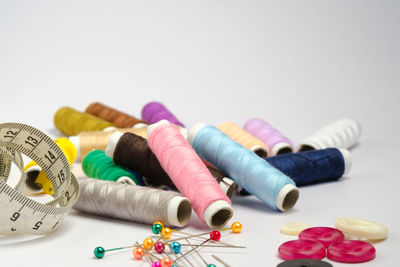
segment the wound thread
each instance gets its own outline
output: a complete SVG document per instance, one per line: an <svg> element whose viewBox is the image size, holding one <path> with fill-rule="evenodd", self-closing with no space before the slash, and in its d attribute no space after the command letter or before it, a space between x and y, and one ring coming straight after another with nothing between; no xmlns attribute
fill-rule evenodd
<svg viewBox="0 0 400 267"><path fill-rule="evenodd" d="M81 159L85 158L87 154L93 150L105 150L107 146L110 136L116 131L123 132L121 133L129 132L133 133L144 138L147 138L147 130L146 126L141 128L120 128L116 130L112 131L102 131L82 132L77 136L73 136L69 137L70 139L75 145L78 151L79 157Z"/></svg>
<svg viewBox="0 0 400 267"><path fill-rule="evenodd" d="M191 205L188 199L175 192L162 190L146 187L124 184L108 181L93 179L81 176L78 180L81 187L80 197L73 207L75 209L87 213L130 221L151 224L155 221L161 221L168 225L181 227L187 224L191 216Z"/></svg>
<svg viewBox="0 0 400 267"><path fill-rule="evenodd" d="M285 136L280 132L265 121L261 119L255 118L247 121L243 128L248 132L258 138L263 142L269 147L271 152L271 156L279 155L286 153L293 153L294 149L293 143Z"/></svg>
<svg viewBox="0 0 400 267"><path fill-rule="evenodd" d="M117 181L129 184L134 184L139 185L143 184L142 181L142 177L138 174L123 167L115 164L112 159L106 156L104 151L98 150L94 150L87 155L82 162L82 169L87 176L93 178L104 180L109 180L117 182Z"/></svg>
<svg viewBox="0 0 400 267"><path fill-rule="evenodd" d="M142 119L146 121L150 124L152 124L164 119L176 125L180 126L185 127L184 124L179 121L162 103L158 102L150 102L144 106L141 113Z"/></svg>
<svg viewBox="0 0 400 267"><path fill-rule="evenodd" d="M98 102L96 102L91 104L86 108L85 112L102 119L111 123L115 125L116 127L121 128L130 128L139 123L143 123L147 124L146 122L135 117L127 114L123 112L117 110Z"/></svg>
<svg viewBox="0 0 400 267"><path fill-rule="evenodd" d="M299 196L299 192L290 178L272 166L267 162L239 144L234 141L215 127L202 124L197 124L189 131L189 141L194 149L201 157L229 175L238 185L244 188L249 192L257 197L274 209L278 209L284 211L291 209L295 204Z"/></svg>
<svg viewBox="0 0 400 267"><path fill-rule="evenodd" d="M291 154L285 154L264 159L273 166L281 171L291 178L296 184L296 186L300 186L323 182L337 180L349 171L348 167L346 171L346 165L349 166L350 162L346 163L343 154L344 153L351 154L347 151L341 151L335 148L329 148L327 149L310 151ZM347 161L350 159L349 156Z"/></svg>
<svg viewBox="0 0 400 267"><path fill-rule="evenodd" d="M115 140L111 137L108 145L106 149L106 155L112 158L114 163L116 164L137 172L144 176L144 182L148 185L154 187L162 187L166 186L171 189L176 190L176 186L162 167L160 163L148 145L147 140L130 132L121 135L113 134L117 139ZM217 181L227 194L227 195L231 197L236 184L230 182L223 173L215 169L211 171Z"/></svg>
<svg viewBox="0 0 400 267"><path fill-rule="evenodd" d="M343 148L347 149L355 145L359 141L361 134L361 125L357 121L350 119L341 119L337 121L327 125L302 141L298 151L302 152L310 150L328 148L333 147L338 149Z"/></svg>
<svg viewBox="0 0 400 267"><path fill-rule="evenodd" d="M222 191L218 184L199 157L173 124L164 120L149 126L148 131L148 142L149 146L159 161L164 170L168 173L178 189L191 201L193 208L200 218L212 228L223 226L232 216L233 212L230 206L230 200Z"/></svg>
<svg viewBox="0 0 400 267"><path fill-rule="evenodd" d="M267 145L262 141L243 129L235 123L231 122L224 122L218 125L218 129L224 133L232 139L240 144L246 148L254 152L261 157L268 157L270 153Z"/></svg>
<svg viewBox="0 0 400 267"><path fill-rule="evenodd" d="M26 165L24 169L25 173L27 177L26 182L27 186L33 191L38 193L42 192L50 195L54 195L54 190L51 182L42 168L41 168L36 162L32 161ZM76 149L72 143L66 138L59 138L54 141L60 148L65 155L67 159L70 166L75 162L77 155Z"/></svg>
<svg viewBox="0 0 400 267"><path fill-rule="evenodd" d="M108 127L114 127L114 125L108 122L89 114L80 112L69 107L63 107L58 109L54 116L54 123L56 128L63 133L69 136L77 135L81 132L86 131L90 131L103 130Z"/></svg>

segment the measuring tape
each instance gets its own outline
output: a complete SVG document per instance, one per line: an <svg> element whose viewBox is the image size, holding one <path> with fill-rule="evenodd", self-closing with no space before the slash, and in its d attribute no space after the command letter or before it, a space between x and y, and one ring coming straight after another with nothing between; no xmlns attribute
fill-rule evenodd
<svg viewBox="0 0 400 267"><path fill-rule="evenodd" d="M33 127L24 124L16 123L5 123L0 125L0 235L5 235L13 233L26 233L42 235L50 233L59 226L62 220L79 197L79 185L76 179L71 172L66 156L52 139L42 132ZM26 187L22 156L20 152L32 159L44 170L52 184L54 191L54 200L43 204L29 198L23 194ZM21 172L21 178L14 188L10 187L7 183L11 168L11 162L14 162Z"/></svg>

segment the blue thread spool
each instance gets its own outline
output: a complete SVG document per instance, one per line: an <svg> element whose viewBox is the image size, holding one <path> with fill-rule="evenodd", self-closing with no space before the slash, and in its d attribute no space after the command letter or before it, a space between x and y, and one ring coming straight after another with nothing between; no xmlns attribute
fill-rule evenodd
<svg viewBox="0 0 400 267"><path fill-rule="evenodd" d="M189 141L196 152L204 159L219 169L225 172L239 185L260 199L271 207L278 210L286 211L292 208L298 200L299 192L293 181L286 175L272 166L253 152L245 148L231 139L223 133L214 127L203 124L197 124L190 130L189 137Z"/></svg>
<svg viewBox="0 0 400 267"><path fill-rule="evenodd" d="M291 154L286 154L264 159L270 164L284 173L294 180L296 186L300 186L322 182L337 180L349 171L351 167L351 161L350 152L345 149L328 148L328 149L310 151Z"/></svg>
<svg viewBox="0 0 400 267"><path fill-rule="evenodd" d="M273 166L278 169L295 181L296 186L300 186L337 180L350 171L351 167L351 159L350 152L345 149L327 148L329 149L315 150L290 154L284 154L264 159ZM240 189L240 195L249 195L249 193L244 189Z"/></svg>

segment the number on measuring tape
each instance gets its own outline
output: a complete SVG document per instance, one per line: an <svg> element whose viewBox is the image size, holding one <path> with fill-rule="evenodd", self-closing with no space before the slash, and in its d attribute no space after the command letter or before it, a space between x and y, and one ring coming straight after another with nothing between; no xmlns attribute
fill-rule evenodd
<svg viewBox="0 0 400 267"><path fill-rule="evenodd" d="M79 197L79 185L76 179L72 174L66 157L56 143L51 140L51 138L35 128L24 124L14 123L0 124L0 211L0 235L16 233L47 234L57 228L62 220ZM54 189L54 200L48 203L43 204L29 198L23 194L25 187L25 176L23 170L23 161L20 153L29 157L39 165L46 173ZM12 162L16 165L21 172L21 176L20 180L15 187L11 187L7 184Z"/></svg>

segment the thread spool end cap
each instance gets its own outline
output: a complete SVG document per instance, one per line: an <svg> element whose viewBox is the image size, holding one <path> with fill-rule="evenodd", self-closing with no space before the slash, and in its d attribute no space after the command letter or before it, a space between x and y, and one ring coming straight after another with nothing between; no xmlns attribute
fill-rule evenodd
<svg viewBox="0 0 400 267"><path fill-rule="evenodd" d="M276 205L279 210L283 211L287 211L291 209L296 203L298 199L300 194L299 190L295 185L291 184L287 184L280 190L276 199Z"/></svg>
<svg viewBox="0 0 400 267"><path fill-rule="evenodd" d="M352 167L351 154L349 150L345 149L339 149L343 157L344 161L344 175L348 173L351 169Z"/></svg>
<svg viewBox="0 0 400 267"><path fill-rule="evenodd" d="M140 128L147 128L148 126L148 124L140 122L141 123L138 123L132 126L134 127L131 128L135 129Z"/></svg>
<svg viewBox="0 0 400 267"><path fill-rule="evenodd" d="M223 200L218 200L208 205L204 212L203 217L208 226L213 229L218 228L219 228L225 225L233 215L233 210L231 206L227 201Z"/></svg>
<svg viewBox="0 0 400 267"><path fill-rule="evenodd" d="M69 137L69 141L75 146L77 153L77 159L79 162L81 158L80 147L81 147L80 144L80 136L78 135L76 136L71 136Z"/></svg>
<svg viewBox="0 0 400 267"><path fill-rule="evenodd" d="M105 154L109 157L113 158L113 154L114 156L115 149L119 140L123 134L122 132L116 131L110 137L107 146L105 150Z"/></svg>
<svg viewBox="0 0 400 267"><path fill-rule="evenodd" d="M257 154L259 156L263 158L268 157L269 157L270 154L269 149L265 146L259 145L258 145L251 147L250 150Z"/></svg>
<svg viewBox="0 0 400 267"><path fill-rule="evenodd" d="M136 185L133 180L129 177L125 176L121 176L123 177L118 178L116 182L123 184L134 185Z"/></svg>
<svg viewBox="0 0 400 267"><path fill-rule="evenodd" d="M285 142L279 142L272 147L271 152L271 156L274 156L285 153L293 153L293 149L291 145Z"/></svg>
<svg viewBox="0 0 400 267"><path fill-rule="evenodd" d="M167 209L168 223L171 225L181 227L185 226L189 221L191 217L192 209L192 207L190 201L185 197L179 196L175 196L177 197L172 198L168 205Z"/></svg>
<svg viewBox="0 0 400 267"><path fill-rule="evenodd" d="M149 137L151 133L151 132L159 126L162 125L170 123L170 122L164 119L162 120L161 120L148 126L147 129L147 133Z"/></svg>
<svg viewBox="0 0 400 267"><path fill-rule="evenodd" d="M194 125L189 131L188 136L188 140L189 144L193 145L192 144L193 142L195 137L200 130L206 126L208 125L204 123L198 123Z"/></svg>

